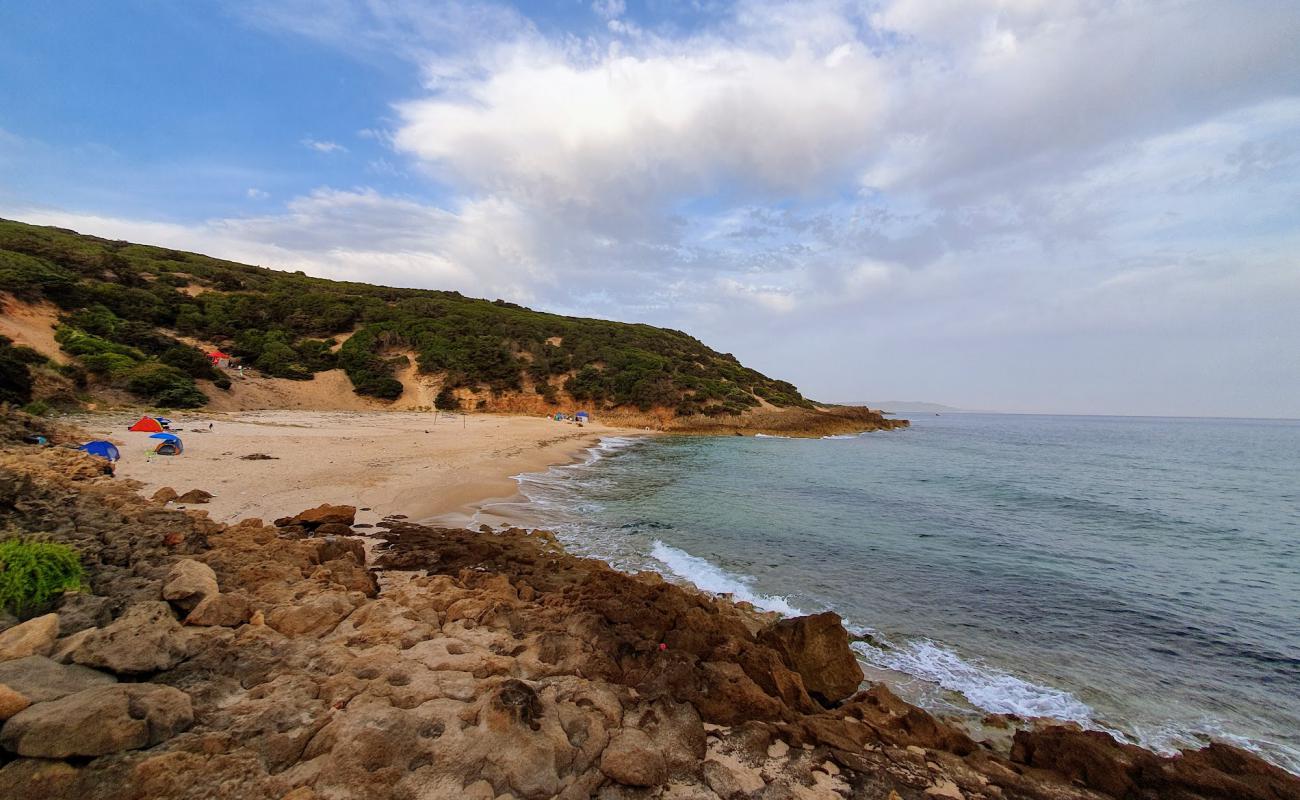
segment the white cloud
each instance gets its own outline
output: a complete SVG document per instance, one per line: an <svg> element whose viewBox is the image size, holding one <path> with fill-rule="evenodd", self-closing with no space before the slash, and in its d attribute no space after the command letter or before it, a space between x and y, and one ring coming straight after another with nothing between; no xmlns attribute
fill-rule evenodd
<svg viewBox="0 0 1300 800"><path fill-rule="evenodd" d="M265 191L255 187L251 187L246 190L246 195L249 199L258 200L269 198L270 194Z"/></svg>
<svg viewBox="0 0 1300 800"><path fill-rule="evenodd" d="M302 145L317 152L327 154L348 152L348 148L336 142L325 140L318 140L308 137L301 140Z"/></svg>

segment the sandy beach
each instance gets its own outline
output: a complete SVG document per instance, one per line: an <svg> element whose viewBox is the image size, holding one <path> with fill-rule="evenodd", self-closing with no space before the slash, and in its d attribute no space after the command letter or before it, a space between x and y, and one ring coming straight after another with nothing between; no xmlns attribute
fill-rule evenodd
<svg viewBox="0 0 1300 800"><path fill-rule="evenodd" d="M273 520L328 501L371 509L357 516L364 523L392 514L403 514L413 520L466 520L480 504L506 501L519 495L513 476L573 461L604 436L644 435L649 432L589 423L583 427L539 417L492 415L436 415L430 413L258 411L220 414L198 412L174 417L173 431L183 437L186 452L176 457L149 455L154 442L148 434L126 431L132 421L123 417L90 417L81 422L87 429L120 444L123 455L117 475L143 482L146 496L165 486L182 493L199 488L215 496L203 507L215 521L228 522L250 518ZM245 459L254 453L273 457L266 460Z"/></svg>

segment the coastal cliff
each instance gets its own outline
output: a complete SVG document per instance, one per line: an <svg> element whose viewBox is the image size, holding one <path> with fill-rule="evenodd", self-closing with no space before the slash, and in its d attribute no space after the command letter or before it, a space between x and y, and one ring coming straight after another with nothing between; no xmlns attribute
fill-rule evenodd
<svg viewBox="0 0 1300 800"><path fill-rule="evenodd" d="M988 740L905 703L882 686L864 687L839 619L827 614L786 620L666 582L655 574L629 575L567 553L544 531L430 528L390 516L377 528L358 528L350 506L321 506L281 520L217 524L201 510L176 511L172 491L146 500L133 482L108 477L97 460L59 445L77 432L7 412L0 419L0 528L76 546L86 571L87 591L68 594L0 630L0 796L31 798L582 798L984 798L1079 800L1103 798L1300 798L1300 779L1223 744L1168 759L1091 732L1045 722ZM20 433L43 432L56 446L23 446Z"/></svg>

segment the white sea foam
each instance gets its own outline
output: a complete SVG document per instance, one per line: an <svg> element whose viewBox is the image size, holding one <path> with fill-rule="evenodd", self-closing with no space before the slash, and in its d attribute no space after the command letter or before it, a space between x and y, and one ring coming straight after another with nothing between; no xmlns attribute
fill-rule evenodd
<svg viewBox="0 0 1300 800"><path fill-rule="evenodd" d="M867 642L855 642L852 646L867 662L877 667L899 671L937 684L946 689L960 693L972 704L985 711L1029 717L1048 717L1060 720L1074 721L1086 726L1095 726L1092 708L1069 692L1037 684L991 667L967 661L955 653L927 639L917 639L897 647L877 646Z"/></svg>
<svg viewBox="0 0 1300 800"><path fill-rule="evenodd" d="M839 434L837 435L827 435L820 438L823 440L855 440L862 434Z"/></svg>
<svg viewBox="0 0 1300 800"><path fill-rule="evenodd" d="M805 613L789 603L785 597L764 595L752 589L752 578L731 573L702 558L655 540L650 555L665 566L673 575L686 580L700 589L715 594L728 594L737 600L748 602L765 611L773 611L790 616L798 616Z"/></svg>
<svg viewBox="0 0 1300 800"><path fill-rule="evenodd" d="M793 437L779 435L773 435L761 433L756 433L753 438L760 439L789 439Z"/></svg>

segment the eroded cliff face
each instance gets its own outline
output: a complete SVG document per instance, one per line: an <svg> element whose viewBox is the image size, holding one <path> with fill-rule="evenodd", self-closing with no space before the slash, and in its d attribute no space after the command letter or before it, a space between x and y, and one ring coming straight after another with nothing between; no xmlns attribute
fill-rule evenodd
<svg viewBox="0 0 1300 800"><path fill-rule="evenodd" d="M631 576L568 554L546 532L433 529L390 518L369 554L346 506L323 507L270 525L254 519L229 527L139 496L128 483L104 476L97 461L69 450L5 445L0 453L0 521L6 529L39 532L82 548L92 593L68 597L46 614L0 632L0 796L30 798L581 798L1101 798L1300 798L1300 781L1240 751L1219 746L1171 760L1115 743L1106 736L1051 725L1017 733L1011 749L975 741L966 731L903 702L878 685L859 692L860 675L837 619L821 616L784 621L644 575Z"/></svg>

